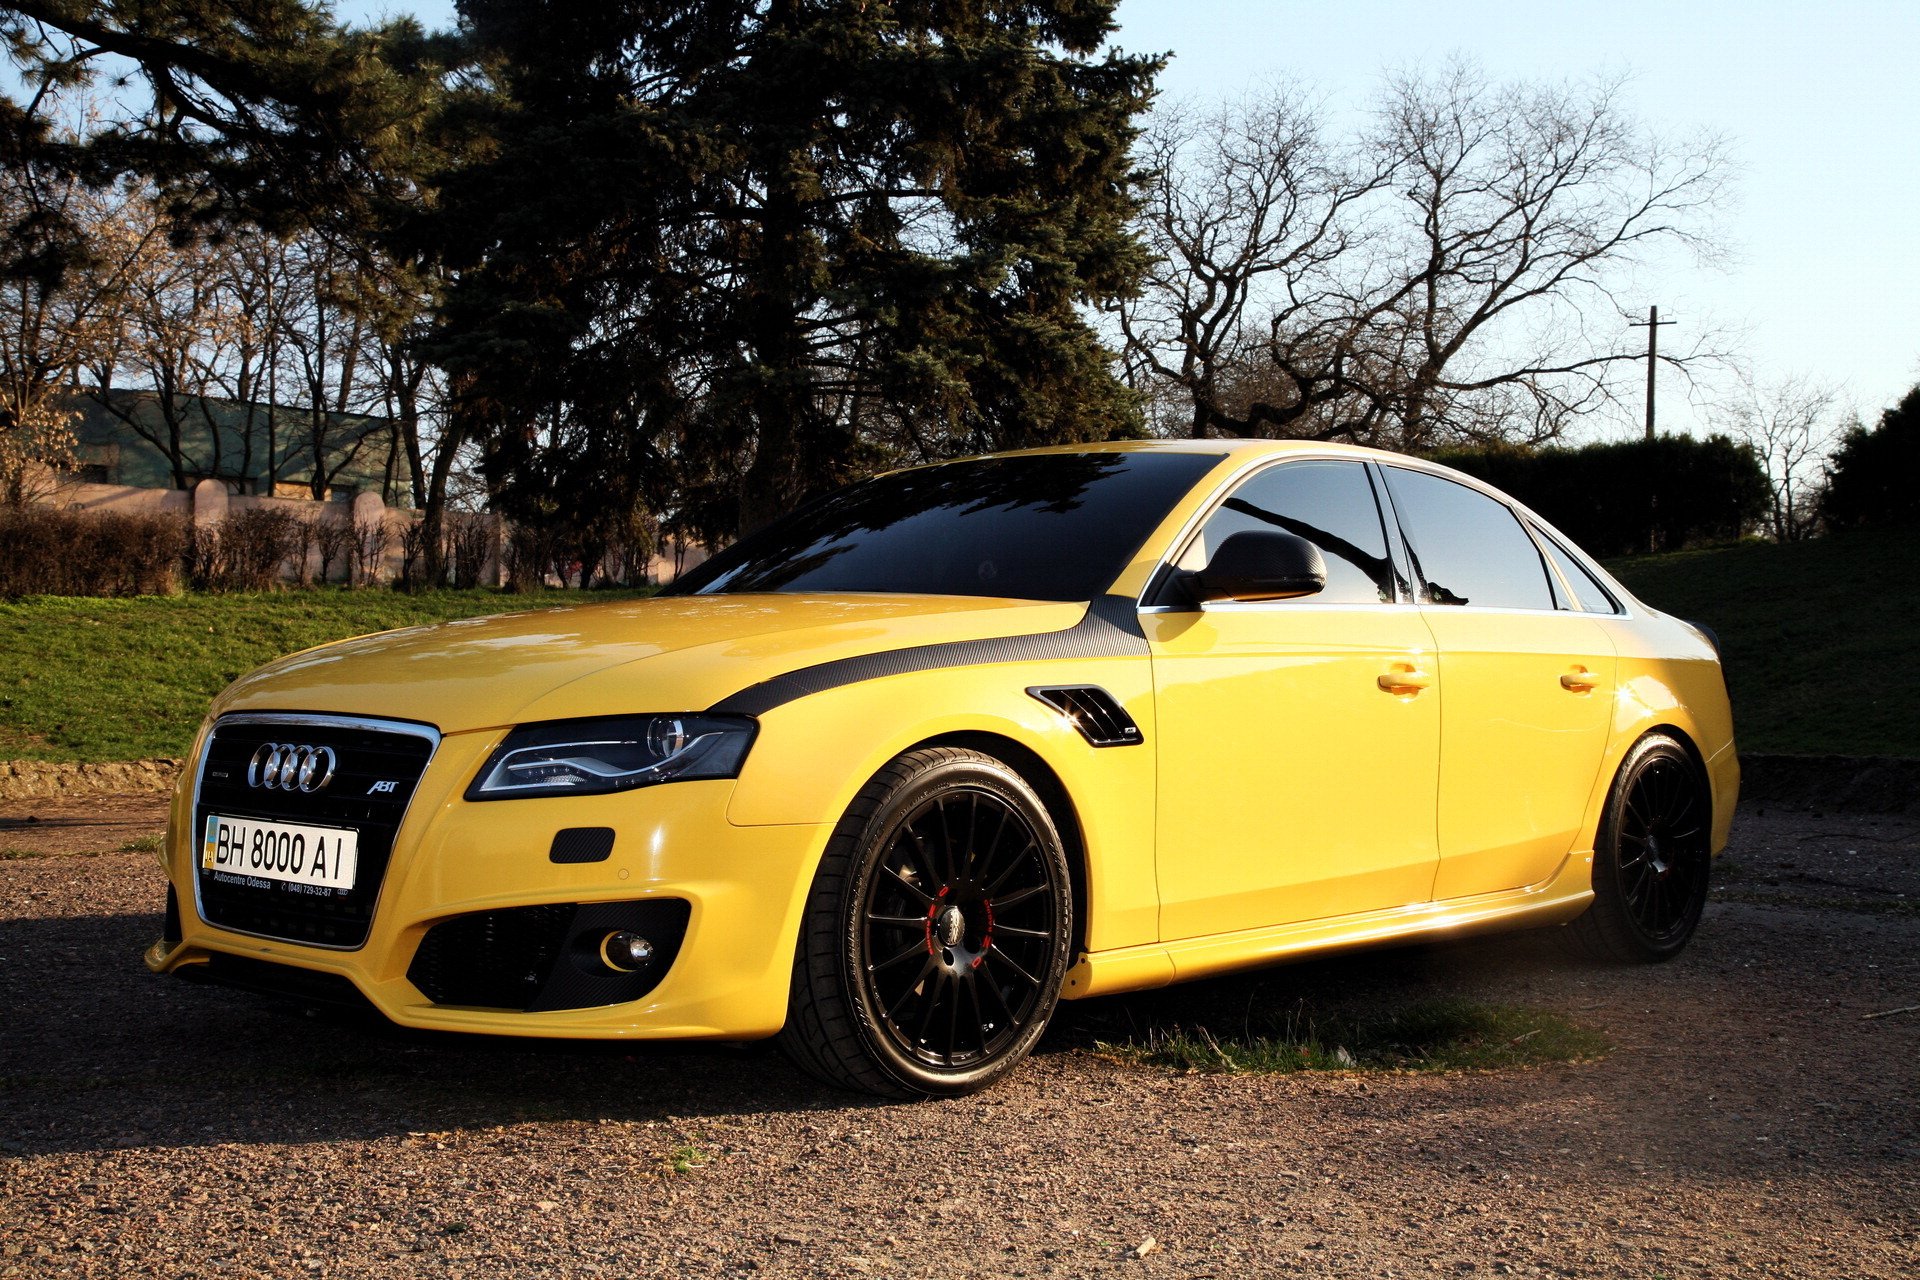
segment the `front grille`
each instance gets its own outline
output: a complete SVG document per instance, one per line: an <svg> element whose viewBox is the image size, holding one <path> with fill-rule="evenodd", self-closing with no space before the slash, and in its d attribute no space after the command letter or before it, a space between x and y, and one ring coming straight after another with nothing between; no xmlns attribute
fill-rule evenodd
<svg viewBox="0 0 1920 1280"><path fill-rule="evenodd" d="M202 762L195 812L195 872L199 912L208 923L242 933L341 949L364 946L398 829L419 780L438 742L437 732L425 726L324 716L248 714L225 717L216 725ZM214 815L355 830L358 834L358 864L351 888L315 889L205 867L199 855L208 817ZM275 743L331 748L337 762L332 780L312 793L266 789L248 783L249 763L263 744Z"/></svg>
<svg viewBox="0 0 1920 1280"><path fill-rule="evenodd" d="M691 906L681 899L650 899L639 901L592 904L552 904L478 912L443 921L427 931L408 970L408 980L435 1004L536 1012L602 1006L639 999L655 987L671 965L685 935ZM613 931L630 931L646 937L656 949L652 960L631 973L609 968L600 954L600 943Z"/></svg>

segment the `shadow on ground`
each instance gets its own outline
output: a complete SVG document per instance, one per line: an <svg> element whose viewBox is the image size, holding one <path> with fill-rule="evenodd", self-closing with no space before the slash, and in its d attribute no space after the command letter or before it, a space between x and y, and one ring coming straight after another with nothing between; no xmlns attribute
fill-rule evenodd
<svg viewBox="0 0 1920 1280"><path fill-rule="evenodd" d="M819 1086L792 1067L770 1043L736 1045L536 1041L412 1031L368 1013L316 1008L149 975L137 958L161 927L158 915L94 916L0 921L0 998L13 1014L0 1041L0 1095L7 1099L0 1144L16 1154L139 1146L193 1147L232 1142L314 1142L558 1120L668 1121L691 1112L709 1116L889 1105ZM1229 1032L1237 1020L1311 1001L1317 1008L1412 1000L1474 986L1486 974L1503 975L1507 998L1524 1002L1529 976L1574 962L1546 938L1522 936L1356 954L1155 992L1064 1004L1039 1052L1043 1060L1199 1022Z"/></svg>

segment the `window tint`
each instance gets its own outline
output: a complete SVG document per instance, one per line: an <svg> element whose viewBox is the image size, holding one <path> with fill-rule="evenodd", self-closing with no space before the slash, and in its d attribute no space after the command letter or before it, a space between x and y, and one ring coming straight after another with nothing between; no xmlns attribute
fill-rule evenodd
<svg viewBox="0 0 1920 1280"><path fill-rule="evenodd" d="M1198 570L1231 535L1250 530L1282 530L1306 539L1321 549L1328 576L1326 590L1302 600L1329 603L1376 603L1393 601L1393 573L1379 511L1364 466L1354 462L1310 461L1283 464L1266 469L1243 482L1210 518L1180 560L1181 569Z"/></svg>
<svg viewBox="0 0 1920 1280"><path fill-rule="evenodd" d="M1414 558L1414 570L1430 603L1547 610L1554 608L1554 599L1539 551L1510 509L1476 490L1441 477L1394 467L1385 467L1389 490Z"/></svg>
<svg viewBox="0 0 1920 1280"><path fill-rule="evenodd" d="M1538 540L1565 580L1574 597L1571 607L1578 611L1593 613L1618 613L1618 605L1614 598L1583 565L1549 536L1540 532Z"/></svg>
<svg viewBox="0 0 1920 1280"><path fill-rule="evenodd" d="M760 592L887 592L965 595L1065 601L1090 600L1106 591L1177 500L1220 461L1216 454L1089 452L979 458L895 473L833 492L744 539L678 580L665 594Z"/></svg>

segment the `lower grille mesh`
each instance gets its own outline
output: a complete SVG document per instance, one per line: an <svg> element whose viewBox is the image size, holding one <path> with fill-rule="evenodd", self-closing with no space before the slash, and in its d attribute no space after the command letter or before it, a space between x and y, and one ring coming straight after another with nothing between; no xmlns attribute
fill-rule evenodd
<svg viewBox="0 0 1920 1280"><path fill-rule="evenodd" d="M428 931L408 972L409 981L436 1004L525 1009L542 989L568 937L576 909L572 903L475 913L446 921Z"/></svg>
<svg viewBox="0 0 1920 1280"><path fill-rule="evenodd" d="M661 981L677 956L690 918L690 904L681 899L650 899L641 901L588 904L551 904L473 913L448 919L428 929L407 972L408 980L435 1004L536 1012L602 1006L641 999ZM616 930L640 934L654 946L653 958L633 972L610 968L601 954L601 941Z"/></svg>

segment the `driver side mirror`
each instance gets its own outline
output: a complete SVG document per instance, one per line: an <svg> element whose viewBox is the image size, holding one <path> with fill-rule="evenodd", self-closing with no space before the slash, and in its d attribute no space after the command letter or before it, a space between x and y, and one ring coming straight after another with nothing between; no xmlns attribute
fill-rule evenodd
<svg viewBox="0 0 1920 1280"><path fill-rule="evenodd" d="M1267 601L1291 599L1319 593L1326 585L1326 566L1320 550L1308 541L1288 532L1255 530L1232 534L1217 549L1204 567L1190 576L1186 583L1194 600L1200 604L1210 600Z"/></svg>

